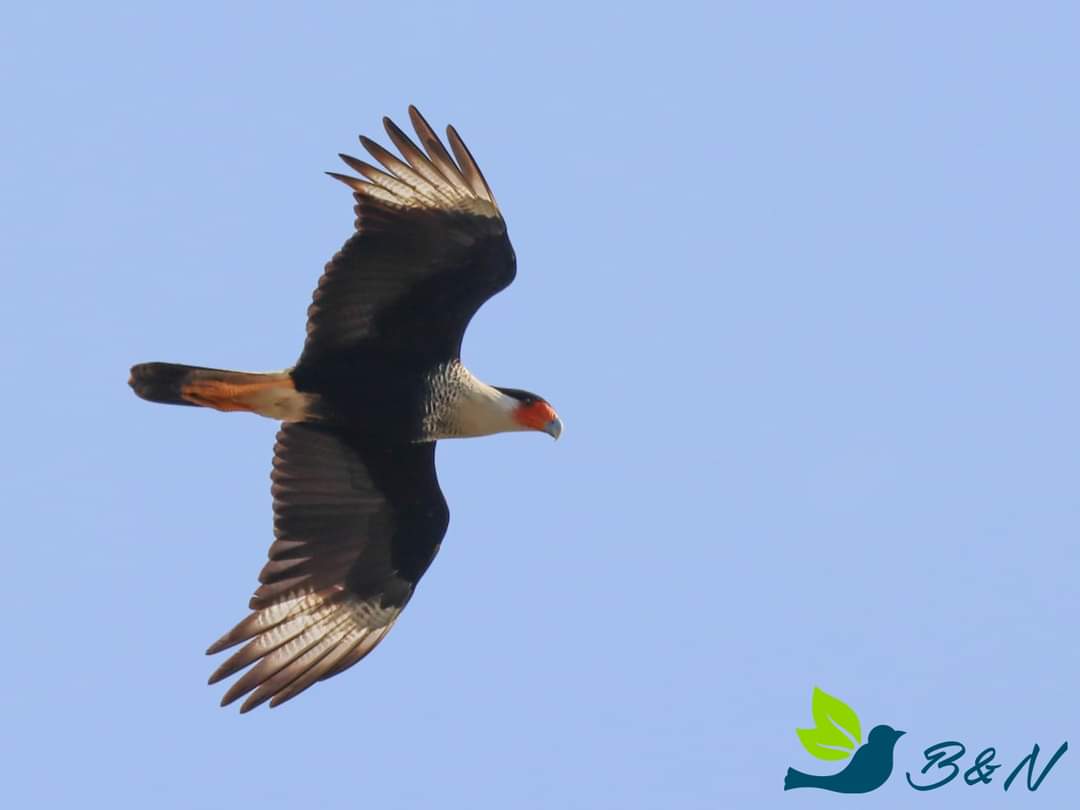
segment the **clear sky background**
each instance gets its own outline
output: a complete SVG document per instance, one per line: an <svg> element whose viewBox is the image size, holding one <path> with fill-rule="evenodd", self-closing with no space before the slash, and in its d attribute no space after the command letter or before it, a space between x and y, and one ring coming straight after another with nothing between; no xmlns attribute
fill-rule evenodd
<svg viewBox="0 0 1080 810"><path fill-rule="evenodd" d="M349 2L336 4L13 4L0 28L0 153L6 606L0 698L5 789L10 807L381 808L1066 807L1080 784L1078 305L1080 301L1080 56L1076 4L913 3L563 4ZM321 174L412 102L438 127L456 124L495 188L519 256L518 282L480 311L465 342L465 362L488 382L537 390L555 404L567 425L561 442L524 433L441 446L438 471L453 513L445 545L397 627L363 664L274 711L221 709L203 649L242 616L271 538L269 468L275 424L249 416L147 405L125 385L132 362L168 360L246 369L283 368L299 355L308 298L324 263L352 231L350 193ZM793 729L809 724L813 685L845 699L864 720L905 729L891 782L863 798L780 790L786 767L832 772L803 751ZM996 751L1009 768L1036 744L1074 744L1037 793L995 783L917 794L903 781L928 745L951 738Z"/></svg>

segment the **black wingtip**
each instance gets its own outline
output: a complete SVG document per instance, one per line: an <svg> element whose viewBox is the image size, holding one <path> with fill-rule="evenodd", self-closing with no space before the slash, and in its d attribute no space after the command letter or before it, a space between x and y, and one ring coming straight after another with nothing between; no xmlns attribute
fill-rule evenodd
<svg viewBox="0 0 1080 810"><path fill-rule="evenodd" d="M412 124L418 135L423 139L423 135L420 130L432 130L429 124L416 106L411 103L408 108L409 117Z"/></svg>
<svg viewBox="0 0 1080 810"><path fill-rule="evenodd" d="M325 174L334 179L348 186L355 192L361 192L365 183L357 178L335 172L326 171Z"/></svg>
<svg viewBox="0 0 1080 810"><path fill-rule="evenodd" d="M345 153L338 153L339 158L348 166L353 170L361 174L368 175L366 174L375 168L363 161Z"/></svg>

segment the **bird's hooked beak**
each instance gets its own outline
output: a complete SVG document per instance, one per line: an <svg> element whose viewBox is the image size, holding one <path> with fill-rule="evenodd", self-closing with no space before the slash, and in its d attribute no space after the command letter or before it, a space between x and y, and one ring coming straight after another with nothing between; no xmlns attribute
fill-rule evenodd
<svg viewBox="0 0 1080 810"><path fill-rule="evenodd" d="M558 416L556 416L547 422L543 428L544 432L548 433L553 439L558 440L561 435L563 426L561 420Z"/></svg>
<svg viewBox="0 0 1080 810"><path fill-rule="evenodd" d="M515 419L523 428L545 432L556 440L561 436L563 425L557 414L549 403L541 399L537 399L528 404L524 404L518 407L513 415Z"/></svg>

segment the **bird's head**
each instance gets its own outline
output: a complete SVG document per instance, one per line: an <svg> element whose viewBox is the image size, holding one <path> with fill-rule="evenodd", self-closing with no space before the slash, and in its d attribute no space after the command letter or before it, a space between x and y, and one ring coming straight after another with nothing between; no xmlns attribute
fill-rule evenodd
<svg viewBox="0 0 1080 810"><path fill-rule="evenodd" d="M536 430L544 432L556 439L562 434L562 423L554 409L547 401L535 394L524 390L500 387L496 389L513 400L512 419L520 430Z"/></svg>
<svg viewBox="0 0 1080 810"><path fill-rule="evenodd" d="M900 737L907 732L896 730L887 725L878 725L871 730L868 736L868 744L892 747Z"/></svg>

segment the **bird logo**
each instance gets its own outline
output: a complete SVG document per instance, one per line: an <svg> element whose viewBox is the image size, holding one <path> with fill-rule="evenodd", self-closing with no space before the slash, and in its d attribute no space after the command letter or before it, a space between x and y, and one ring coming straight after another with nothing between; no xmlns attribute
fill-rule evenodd
<svg viewBox="0 0 1080 810"><path fill-rule="evenodd" d="M793 768L788 769L784 782L784 791L799 788L816 788L839 793L866 793L877 789L887 781L892 771L895 744L904 733L886 725L877 725L869 732L866 743L862 744L861 724L856 713L844 702L815 686L812 697L812 712L815 728L795 730L805 749L816 758L829 761L837 761L851 757L850 761L840 772L823 776L808 774Z"/></svg>

